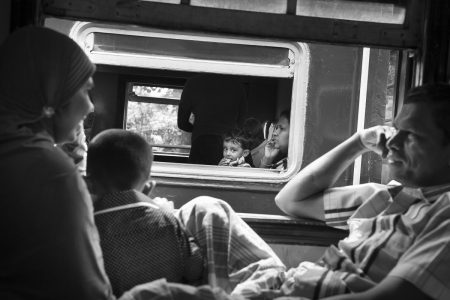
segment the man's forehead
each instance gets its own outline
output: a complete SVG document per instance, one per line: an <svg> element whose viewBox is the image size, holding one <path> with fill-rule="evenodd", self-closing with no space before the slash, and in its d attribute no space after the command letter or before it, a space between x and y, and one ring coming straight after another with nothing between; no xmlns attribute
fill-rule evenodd
<svg viewBox="0 0 450 300"><path fill-rule="evenodd" d="M398 115L395 117L394 124L401 123L406 121L410 121L417 122L420 117L419 113L417 108L418 108L416 103L409 103L403 105Z"/></svg>
<svg viewBox="0 0 450 300"><path fill-rule="evenodd" d="M416 103L408 103L403 106L394 121L394 125L400 129L407 129L424 130L435 129L436 127L433 120L432 110L429 106L421 102Z"/></svg>

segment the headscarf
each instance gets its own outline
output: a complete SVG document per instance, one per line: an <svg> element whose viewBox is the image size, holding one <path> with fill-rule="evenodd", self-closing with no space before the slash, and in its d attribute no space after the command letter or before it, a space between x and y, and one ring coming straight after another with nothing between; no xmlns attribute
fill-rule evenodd
<svg viewBox="0 0 450 300"><path fill-rule="evenodd" d="M31 126L44 127L42 119L50 125L44 128L53 137L53 125L51 117L60 107L66 104L69 100L95 71L95 66L79 46L67 36L47 28L30 26L18 30L9 36L0 48L0 142L3 136L14 135L28 135L33 134L24 127Z"/></svg>

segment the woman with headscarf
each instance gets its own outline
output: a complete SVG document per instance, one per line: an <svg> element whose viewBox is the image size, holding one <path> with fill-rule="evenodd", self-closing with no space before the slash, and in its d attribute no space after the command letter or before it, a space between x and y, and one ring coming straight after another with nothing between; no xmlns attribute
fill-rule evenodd
<svg viewBox="0 0 450 300"><path fill-rule="evenodd" d="M72 159L55 145L75 139L77 125L93 108L88 92L93 86L92 76L95 67L75 42L63 35L49 29L29 27L14 32L0 48L0 241L0 299L16 300L20 299L109 300L115 299L105 272L97 231L94 224L92 202L84 182ZM212 278L212 286L195 287L176 283L168 283L164 278L139 285L121 295L121 300L153 299L230 299L219 287L217 282L222 274L207 275ZM241 251L244 241L257 252L236 251L232 265L243 269L232 276L245 278L254 273L257 279L260 274L254 264L242 266L242 257L247 257L259 267L260 261L268 270L267 264L274 269L270 274L278 274L278 270L283 268L282 263L268 246L262 247L263 241L254 233L246 238L235 235L242 240L238 244ZM206 199L202 207L201 201L191 202L190 206L181 211L186 222L202 222L202 214L207 211L209 219L221 218L227 223L228 217L233 218L233 228L241 229L248 228L225 203ZM215 242L214 247L222 246L228 249L227 239L222 244ZM223 252L213 251L219 257L223 257ZM221 286L232 285L226 280ZM212 213L219 216L212 218ZM233 229L228 234L235 234ZM208 209L212 205L216 209ZM248 269L249 273L241 272ZM220 228L223 232L223 223Z"/></svg>
<svg viewBox="0 0 450 300"><path fill-rule="evenodd" d="M66 36L46 28L27 27L12 33L0 48L0 229L0 299L109 299L114 298L104 270L97 232L93 222L92 203L84 182L72 161L56 144L74 140L76 126L93 108L88 93L93 86L92 76L95 67L76 43Z"/></svg>

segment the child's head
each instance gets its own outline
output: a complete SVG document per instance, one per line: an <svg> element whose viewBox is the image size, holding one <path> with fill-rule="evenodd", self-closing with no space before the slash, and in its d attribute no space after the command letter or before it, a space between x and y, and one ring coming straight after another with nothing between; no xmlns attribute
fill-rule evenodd
<svg viewBox="0 0 450 300"><path fill-rule="evenodd" d="M103 192L122 191L132 189L141 190L149 178L153 157L151 146L142 137L135 133L120 129L109 129L100 133L92 139L89 145L87 160L87 175L94 191L99 193Z"/></svg>
<svg viewBox="0 0 450 300"><path fill-rule="evenodd" d="M224 136L223 143L223 157L234 161L242 157L247 157L250 152L250 140L240 131L232 131Z"/></svg>
<svg viewBox="0 0 450 300"><path fill-rule="evenodd" d="M250 149L256 148L260 143L264 141L263 125L262 124L259 120L253 117L252 117L245 119L243 126L243 130L245 135L249 137L250 141Z"/></svg>

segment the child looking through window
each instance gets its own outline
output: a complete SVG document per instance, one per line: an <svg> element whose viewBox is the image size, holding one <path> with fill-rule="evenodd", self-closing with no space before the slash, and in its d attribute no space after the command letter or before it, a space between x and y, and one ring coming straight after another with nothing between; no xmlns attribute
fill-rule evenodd
<svg viewBox="0 0 450 300"><path fill-rule="evenodd" d="M152 199L145 195L155 186L155 182L150 180L150 174L153 158L151 146L139 134L119 129L109 129L100 133L90 141L87 159L87 173L91 188L91 192L96 196L94 201L95 221L99 234L106 272L111 282L114 294L118 297L136 285L163 278L171 282L194 284L202 283L203 271L203 255L192 237L185 231L184 227L168 208L156 198Z"/></svg>
<svg viewBox="0 0 450 300"><path fill-rule="evenodd" d="M223 142L223 157L219 163L219 166L224 166L247 167L253 167L248 162L250 151L250 140L244 135L242 131L233 131L224 136Z"/></svg>

